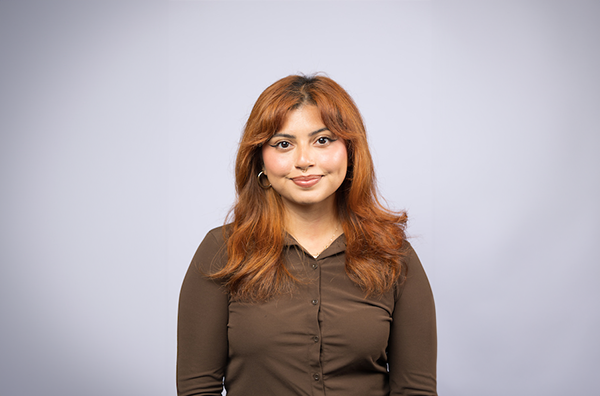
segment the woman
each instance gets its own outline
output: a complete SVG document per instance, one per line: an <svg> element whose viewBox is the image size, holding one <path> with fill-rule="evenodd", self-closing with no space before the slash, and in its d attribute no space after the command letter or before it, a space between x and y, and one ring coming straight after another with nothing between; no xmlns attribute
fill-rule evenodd
<svg viewBox="0 0 600 396"><path fill-rule="evenodd" d="M241 140L235 167L237 199L230 224L210 231L196 252L181 288L178 330L178 395L220 395L224 385L229 396L268 395L325 395L329 396L436 395L436 333L433 297L424 271L414 251L405 239L406 213L395 213L382 207L377 197L373 165L361 116L352 99L337 83L327 77L288 76L271 85L260 95L250 115Z"/></svg>

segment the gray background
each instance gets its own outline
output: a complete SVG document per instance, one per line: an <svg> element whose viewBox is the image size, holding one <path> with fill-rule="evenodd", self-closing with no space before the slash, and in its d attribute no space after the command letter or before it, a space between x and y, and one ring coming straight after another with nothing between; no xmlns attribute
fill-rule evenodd
<svg viewBox="0 0 600 396"><path fill-rule="evenodd" d="M446 396L599 394L595 378L600 370L599 252L600 221L600 110L600 1L421 1L357 2L61 1L1 0L0 5L0 231L0 395L174 395L177 299L181 281L197 245L209 229L221 224L233 200L233 162L239 134L254 102L265 86L290 73L324 71L352 94L366 121L382 194L392 208L409 210L412 240L430 277L437 303L439 340L439 393Z"/></svg>

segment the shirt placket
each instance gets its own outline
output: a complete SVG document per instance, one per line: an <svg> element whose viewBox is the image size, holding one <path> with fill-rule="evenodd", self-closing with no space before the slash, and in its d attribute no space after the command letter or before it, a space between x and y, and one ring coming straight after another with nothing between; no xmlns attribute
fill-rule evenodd
<svg viewBox="0 0 600 396"><path fill-rule="evenodd" d="M307 343L309 343L309 362L310 368L309 373L314 395L324 395L323 377L321 357L321 344L322 342L320 320L321 296L321 261L312 257L307 255L309 257L309 266L313 281L310 283L307 303L311 313L311 324L308 335Z"/></svg>

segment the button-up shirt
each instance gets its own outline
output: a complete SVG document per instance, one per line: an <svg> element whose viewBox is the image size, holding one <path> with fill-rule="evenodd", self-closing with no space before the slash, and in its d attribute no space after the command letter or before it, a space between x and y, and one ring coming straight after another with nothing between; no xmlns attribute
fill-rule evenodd
<svg viewBox="0 0 600 396"><path fill-rule="evenodd" d="M341 236L315 259L290 236L286 238L286 266L297 280L291 293L280 294L265 302L241 302L232 300L218 281L207 278L205 274L213 273L226 263L226 245L221 227L209 232L197 250L183 282L179 304L177 382L179 395L220 395L224 385L228 396L318 396L436 395L436 331L434 302L429 283L422 266L412 247L406 242L407 253L404 259L408 272L406 281L383 295L366 297L363 290L351 281L345 272L345 236Z"/></svg>

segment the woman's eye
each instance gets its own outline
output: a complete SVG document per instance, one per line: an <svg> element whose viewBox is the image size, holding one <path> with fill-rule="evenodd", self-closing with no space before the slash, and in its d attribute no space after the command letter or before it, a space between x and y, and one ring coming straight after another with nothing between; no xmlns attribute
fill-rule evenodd
<svg viewBox="0 0 600 396"><path fill-rule="evenodd" d="M287 141L281 141L272 145L272 147L285 149L290 147L290 143Z"/></svg>
<svg viewBox="0 0 600 396"><path fill-rule="evenodd" d="M322 145L326 144L332 141L333 140L327 137L319 137L317 140L318 143Z"/></svg>

